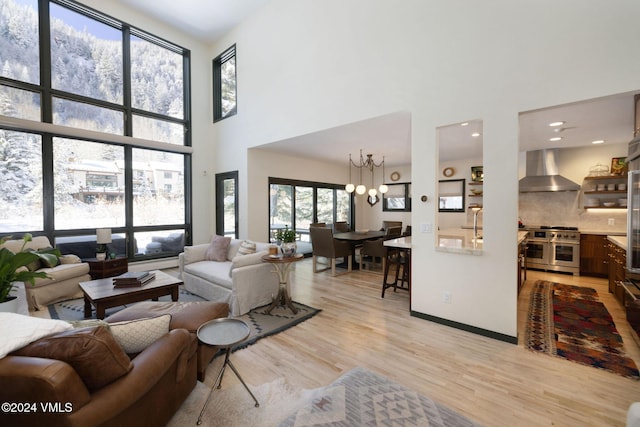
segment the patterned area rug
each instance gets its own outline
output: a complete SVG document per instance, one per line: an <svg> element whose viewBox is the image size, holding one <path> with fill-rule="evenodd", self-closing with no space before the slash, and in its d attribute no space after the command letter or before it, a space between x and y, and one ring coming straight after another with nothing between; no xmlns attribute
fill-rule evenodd
<svg viewBox="0 0 640 427"><path fill-rule="evenodd" d="M288 307L275 307L269 315L265 313L268 306L259 307L239 317L247 323L251 329L249 337L244 341L233 347L232 351L244 348L255 343L259 339L276 334L296 325L312 317L321 311L315 308L293 301L293 305L298 311L295 315ZM80 298L52 304L48 306L49 315L52 319L73 320L79 320L84 319L84 300ZM179 294L179 301L205 301L204 299L181 288ZM111 308L106 310L106 317L126 307L125 306ZM170 296L159 297L159 301L171 301ZM95 309L92 314L95 316Z"/></svg>
<svg viewBox="0 0 640 427"><path fill-rule="evenodd" d="M627 377L638 377L639 373L634 361L625 356L622 339L616 328L612 318L603 303L598 300L597 292L593 289L538 280L532 290L527 324L525 333L526 347L531 350L561 357L572 361L606 370Z"/></svg>
<svg viewBox="0 0 640 427"><path fill-rule="evenodd" d="M300 408L281 423L280 427L323 426L341 427L364 426L443 426L456 427L477 426L478 424L442 405L401 385L359 366L346 373L328 386L313 391Z"/></svg>

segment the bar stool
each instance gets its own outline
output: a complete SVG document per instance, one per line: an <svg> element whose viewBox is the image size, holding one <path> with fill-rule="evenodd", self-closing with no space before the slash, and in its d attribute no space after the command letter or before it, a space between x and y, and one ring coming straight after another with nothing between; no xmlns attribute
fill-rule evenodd
<svg viewBox="0 0 640 427"><path fill-rule="evenodd" d="M397 289L410 291L411 277L411 254L409 249L393 248L389 248L387 252L387 257L385 265L382 292L382 298L384 298L386 289L393 288L395 293ZM390 265L395 266L394 282L388 282L389 271Z"/></svg>

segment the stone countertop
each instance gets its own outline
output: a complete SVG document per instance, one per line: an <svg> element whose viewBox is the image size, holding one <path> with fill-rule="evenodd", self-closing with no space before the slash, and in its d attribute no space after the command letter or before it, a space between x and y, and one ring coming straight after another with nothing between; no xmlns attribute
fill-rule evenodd
<svg viewBox="0 0 640 427"><path fill-rule="evenodd" d="M479 239L474 239L473 230L460 228L458 229L444 229L438 231L436 251L442 252L473 255L482 255L483 251L483 245L482 234L479 232Z"/></svg>
<svg viewBox="0 0 640 427"><path fill-rule="evenodd" d="M528 236L529 232L525 230L519 230L518 233L518 245L522 243Z"/></svg>
<svg viewBox="0 0 640 427"><path fill-rule="evenodd" d="M411 249L411 236L407 236L403 237L386 240L383 243L384 246L391 247L402 248L407 249Z"/></svg>
<svg viewBox="0 0 640 427"><path fill-rule="evenodd" d="M465 228L459 229L446 229L438 231L437 241L438 245L435 251L461 254L478 255L483 255L483 243L482 234L479 232L480 238L476 240L473 236L473 231ZM519 229L517 245L521 244L527 237L528 231Z"/></svg>
<svg viewBox="0 0 640 427"><path fill-rule="evenodd" d="M579 229L580 234L604 235L611 236L626 236L626 230L622 231L609 230L599 229Z"/></svg>
<svg viewBox="0 0 640 427"><path fill-rule="evenodd" d="M627 238L625 234L625 236L613 235L608 235L607 238L608 240L626 251L627 247Z"/></svg>

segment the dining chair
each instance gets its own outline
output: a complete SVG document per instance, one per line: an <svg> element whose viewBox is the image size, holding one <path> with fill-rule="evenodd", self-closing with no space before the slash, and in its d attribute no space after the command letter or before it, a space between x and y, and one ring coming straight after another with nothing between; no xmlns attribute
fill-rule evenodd
<svg viewBox="0 0 640 427"><path fill-rule="evenodd" d="M392 226L385 229L385 239L389 239L394 238L401 237L402 233L402 227L401 225L399 226Z"/></svg>
<svg viewBox="0 0 640 427"><path fill-rule="evenodd" d="M385 220L383 221L382 230L386 230L391 227L402 227L402 221L393 221Z"/></svg>
<svg viewBox="0 0 640 427"><path fill-rule="evenodd" d="M340 221L338 222L334 222L333 224L334 232L337 233L346 232L350 231L350 227L346 221Z"/></svg>
<svg viewBox="0 0 640 427"><path fill-rule="evenodd" d="M384 238L364 241L359 253L359 262L360 270L365 270L365 266L369 266L371 271L373 271L373 266L378 264L377 259L381 267L380 273L384 272L386 265L387 249L384 245Z"/></svg>
<svg viewBox="0 0 640 427"><path fill-rule="evenodd" d="M331 227L309 227L312 249L313 271L315 273L331 269L332 276L336 276L336 258L342 258L347 260L347 272L352 272L352 262L351 247L349 243L345 241L339 241L333 237L333 231ZM317 264L324 264L327 266L318 271ZM318 261L318 258L323 258L327 260L327 264Z"/></svg>
<svg viewBox="0 0 640 427"><path fill-rule="evenodd" d="M360 249L359 265L361 270L363 270L365 265L374 266L372 265L379 264L375 261L380 259L379 263L381 266L381 272L385 271L387 255L387 249L384 245L384 241L402 236L402 226L391 226L386 229L384 237L379 239L364 241Z"/></svg>

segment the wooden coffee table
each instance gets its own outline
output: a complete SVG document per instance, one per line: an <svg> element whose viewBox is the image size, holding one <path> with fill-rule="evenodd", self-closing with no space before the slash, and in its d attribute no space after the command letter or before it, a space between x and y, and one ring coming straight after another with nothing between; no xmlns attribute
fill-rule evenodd
<svg viewBox="0 0 640 427"><path fill-rule="evenodd" d="M178 301L179 287L183 282L179 279L157 270L155 272L155 279L140 287L120 288L114 288L112 278L108 278L88 281L79 284L84 294L84 318L90 318L92 313L92 304L96 309L96 318L101 319L105 318L105 310L109 308L146 300L150 299L157 301L158 297L166 295L171 295L172 301Z"/></svg>

